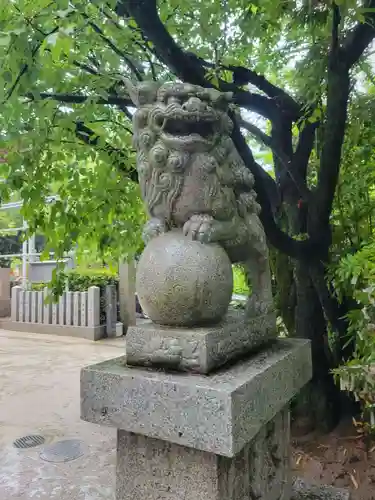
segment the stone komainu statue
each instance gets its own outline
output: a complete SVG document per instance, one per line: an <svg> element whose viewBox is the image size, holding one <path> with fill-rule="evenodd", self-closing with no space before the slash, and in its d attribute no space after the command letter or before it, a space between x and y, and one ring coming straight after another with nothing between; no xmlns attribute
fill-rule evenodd
<svg viewBox="0 0 375 500"><path fill-rule="evenodd" d="M232 263L242 263L249 277L252 290L247 306L247 315L251 317L266 314L273 308L268 252L264 230L259 218L260 208L256 201L253 176L243 163L230 137L233 124L227 113L232 94L188 84L174 83L142 82L135 86L127 80L128 93L137 109L133 117L134 133L134 143L137 153L137 167L142 196L149 214L149 219L144 228L144 241L175 228L181 228L184 234L203 243L219 242L226 251Z"/></svg>

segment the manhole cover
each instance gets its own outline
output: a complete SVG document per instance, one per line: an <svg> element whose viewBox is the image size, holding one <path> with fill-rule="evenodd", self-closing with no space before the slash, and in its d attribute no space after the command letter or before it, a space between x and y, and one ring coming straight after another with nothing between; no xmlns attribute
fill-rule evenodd
<svg viewBox="0 0 375 500"><path fill-rule="evenodd" d="M84 445L82 441L74 439L69 440L63 440L55 443L44 448L40 454L40 458L45 461L50 462L61 463L71 461L76 459L85 454Z"/></svg>
<svg viewBox="0 0 375 500"><path fill-rule="evenodd" d="M44 443L45 442L45 438L43 436L39 435L29 435L17 439L13 442L13 446L19 449L23 449L35 447L40 445Z"/></svg>

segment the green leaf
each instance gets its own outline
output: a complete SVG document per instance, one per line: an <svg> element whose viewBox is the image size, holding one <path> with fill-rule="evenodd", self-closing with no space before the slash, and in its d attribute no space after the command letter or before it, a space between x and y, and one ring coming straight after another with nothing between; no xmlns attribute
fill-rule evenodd
<svg viewBox="0 0 375 500"><path fill-rule="evenodd" d="M8 35L4 36L0 36L0 46L7 46L9 43L11 39L12 38Z"/></svg>

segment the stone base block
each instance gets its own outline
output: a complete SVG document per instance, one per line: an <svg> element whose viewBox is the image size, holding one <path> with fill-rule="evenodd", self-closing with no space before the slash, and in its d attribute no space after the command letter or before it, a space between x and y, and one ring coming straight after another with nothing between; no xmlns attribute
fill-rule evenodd
<svg viewBox="0 0 375 500"><path fill-rule="evenodd" d="M0 324L2 329L11 331L26 332L42 334L50 334L54 335L67 336L95 341L102 339L105 335L105 326L90 327L86 327L66 325L57 325L36 323L22 322L7 320L0 321Z"/></svg>
<svg viewBox="0 0 375 500"><path fill-rule="evenodd" d="M244 311L233 311L227 315L224 321L215 326L194 328L181 328L165 327L155 324L150 321L141 325L130 327L127 334L127 361L128 365L153 366L166 366L172 369L207 374L228 362L246 354L275 339L277 335L276 328L276 318L274 313L245 320Z"/></svg>
<svg viewBox="0 0 375 500"><path fill-rule="evenodd" d="M303 480L298 478L293 481L291 500L350 500L351 498L350 492L347 490L335 488L330 486L322 485L311 485L307 483Z"/></svg>
<svg viewBox="0 0 375 500"><path fill-rule="evenodd" d="M230 458L126 432L122 430L118 430L117 459L116 500L256 500L290 500L291 488L291 481L289 473L289 411L284 409L262 428L252 442L247 444L235 457Z"/></svg>
<svg viewBox="0 0 375 500"><path fill-rule="evenodd" d="M266 350L211 375L205 375L157 370L127 366L125 357L107 361L83 369L81 373L81 418L89 422L105 425L223 456L234 457L259 433L262 427L279 413L311 377L311 357L309 340L278 340Z"/></svg>

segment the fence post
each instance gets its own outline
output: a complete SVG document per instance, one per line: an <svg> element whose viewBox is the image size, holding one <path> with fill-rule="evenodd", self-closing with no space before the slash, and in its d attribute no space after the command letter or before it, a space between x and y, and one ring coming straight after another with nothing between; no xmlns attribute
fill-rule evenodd
<svg viewBox="0 0 375 500"><path fill-rule="evenodd" d="M81 292L81 326L87 326L87 302L88 292Z"/></svg>
<svg viewBox="0 0 375 500"><path fill-rule="evenodd" d="M22 287L19 293L19 317L18 321L23 322L25 321L25 292L23 288Z"/></svg>
<svg viewBox="0 0 375 500"><path fill-rule="evenodd" d="M51 315L52 317L51 311L52 313L51 303L45 301L50 298L49 297L48 289L49 288L45 287L43 293L43 307L44 311L43 318L43 323L46 324L51 324Z"/></svg>
<svg viewBox="0 0 375 500"><path fill-rule="evenodd" d="M66 325L70 325L69 326L73 324L73 292L69 291L66 291Z"/></svg>
<svg viewBox="0 0 375 500"><path fill-rule="evenodd" d="M108 337L115 336L116 332L117 314L117 310L116 289L115 285L107 285L105 288L106 315L106 329Z"/></svg>
<svg viewBox="0 0 375 500"><path fill-rule="evenodd" d="M59 325L65 325L65 321L66 303L66 292L63 292L59 299L59 316L58 321Z"/></svg>
<svg viewBox="0 0 375 500"><path fill-rule="evenodd" d="M93 327L100 326L100 288L96 286L91 286L88 290L88 296L87 319L87 323L89 327Z"/></svg>
<svg viewBox="0 0 375 500"><path fill-rule="evenodd" d="M59 314L59 303L57 302L53 302L52 305L52 323L53 325L57 325L58 324Z"/></svg>
<svg viewBox="0 0 375 500"><path fill-rule="evenodd" d="M38 292L36 291L32 291L31 294L31 316L30 321L33 323L41 322L41 320L38 316Z"/></svg>
<svg viewBox="0 0 375 500"><path fill-rule="evenodd" d="M37 321L39 323L43 323L44 321L44 294L42 291L38 291L37 293L36 291L37 297L38 308Z"/></svg>
<svg viewBox="0 0 375 500"><path fill-rule="evenodd" d="M19 303L21 287L19 286L15 286L12 288L11 299L11 320L14 321L19 321L19 313L20 301Z"/></svg>
<svg viewBox="0 0 375 500"><path fill-rule="evenodd" d="M73 295L73 325L76 326L80 326L80 309L81 305L80 302L81 296L81 292L74 292Z"/></svg>
<svg viewBox="0 0 375 500"><path fill-rule="evenodd" d="M24 321L26 322L30 322L31 320L31 291L25 291L24 294Z"/></svg>
<svg viewBox="0 0 375 500"><path fill-rule="evenodd" d="M122 261L119 265L119 292L120 314L120 319L124 326L124 330L126 331L128 327L136 325L136 305L135 292L136 294L135 285L136 265L134 259L130 259L129 261Z"/></svg>

